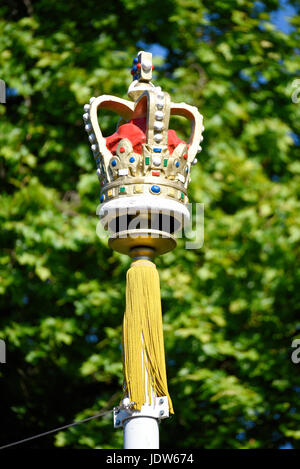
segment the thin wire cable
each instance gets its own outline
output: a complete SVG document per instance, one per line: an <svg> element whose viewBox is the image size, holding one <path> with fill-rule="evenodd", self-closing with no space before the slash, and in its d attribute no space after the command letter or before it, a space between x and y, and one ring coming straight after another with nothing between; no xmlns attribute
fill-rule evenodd
<svg viewBox="0 0 300 469"><path fill-rule="evenodd" d="M29 441L37 438L51 434L64 429L84 423L90 420L98 418L113 412L113 410L109 410L109 411L102 412L95 415L82 420L76 421L70 424L65 425L61 427L56 428L40 434L17 441L0 447L0 450Z"/></svg>

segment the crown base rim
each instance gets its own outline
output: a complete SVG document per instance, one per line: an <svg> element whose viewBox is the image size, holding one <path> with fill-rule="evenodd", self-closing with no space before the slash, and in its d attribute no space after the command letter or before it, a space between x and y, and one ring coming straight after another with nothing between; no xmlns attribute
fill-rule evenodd
<svg viewBox="0 0 300 469"><path fill-rule="evenodd" d="M124 197L116 198L104 203L97 212L102 222L106 225L117 216L118 216L120 212L124 213L133 214L136 212L151 213L159 213L167 215L172 214L180 223L180 228L190 221L190 213L187 207L180 202L160 197L150 195L148 196L127 196L125 203Z"/></svg>

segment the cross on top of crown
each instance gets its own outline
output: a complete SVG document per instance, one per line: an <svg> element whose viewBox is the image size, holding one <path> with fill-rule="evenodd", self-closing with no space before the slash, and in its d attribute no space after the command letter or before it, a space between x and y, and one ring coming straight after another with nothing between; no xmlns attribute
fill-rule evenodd
<svg viewBox="0 0 300 469"><path fill-rule="evenodd" d="M133 80L136 80L145 82L149 82L152 78L152 71L154 67L152 63L152 54L148 52L142 51L141 50L133 60L132 69L131 68L131 73L133 76Z"/></svg>

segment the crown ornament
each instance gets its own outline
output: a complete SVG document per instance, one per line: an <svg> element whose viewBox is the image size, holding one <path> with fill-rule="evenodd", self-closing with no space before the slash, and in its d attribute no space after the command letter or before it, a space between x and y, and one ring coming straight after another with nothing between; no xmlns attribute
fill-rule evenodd
<svg viewBox="0 0 300 469"><path fill-rule="evenodd" d="M122 339L124 394L119 407L114 409L114 427L124 427L124 449L159 448L159 436L158 422L174 411L172 401L168 390L164 347L159 275L153 260L155 256L168 252L176 247L176 234L189 219L190 213L187 207L188 199L187 193L192 165L196 163L196 154L201 150L199 146L203 133L202 117L196 107L181 103L173 103L168 93L152 84L152 53L140 51L133 61L132 72L133 80L128 90L129 100L107 95L91 98L90 103L85 105L83 119L97 167L97 172L100 183L100 204L97 212L103 225L110 233L109 246L118 252L129 255L133 261L126 275L126 306L124 314ZM111 136L103 137L97 114L100 108L112 111L120 116L116 131ZM182 116L191 122L189 142L182 141L168 125L172 115Z"/></svg>
<svg viewBox="0 0 300 469"><path fill-rule="evenodd" d="M99 215L104 227L112 233L109 242L111 248L134 257L138 253L143 252L150 257L170 251L176 246L175 234L189 219L187 188L191 179L191 167L197 162L196 155L202 149L199 145L203 138L203 118L196 107L183 103L173 103L169 94L152 83L152 53L140 51L134 59L132 69L133 80L128 90L128 95L131 101L108 95L90 98L90 103L84 106L83 119L97 167L97 173L100 184L100 206ZM112 136L104 137L99 124L97 112L100 108L112 111L120 116L116 131ZM188 119L192 125L189 141L185 142L178 137L175 131L169 128L170 117L178 115ZM139 223L132 227L133 217L138 214L140 218Z"/></svg>

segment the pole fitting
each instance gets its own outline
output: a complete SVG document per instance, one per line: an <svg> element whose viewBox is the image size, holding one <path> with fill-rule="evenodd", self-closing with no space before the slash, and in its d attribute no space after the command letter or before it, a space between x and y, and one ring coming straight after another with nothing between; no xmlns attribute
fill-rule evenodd
<svg viewBox="0 0 300 469"><path fill-rule="evenodd" d="M146 403L142 406L140 411L133 409L134 402L130 402L129 398L124 398L120 406L114 408L113 414L114 424L114 428L120 428L124 426L124 422L127 420L140 417L146 417L153 418L159 420L164 419L169 417L169 411L168 396L163 396L158 398L150 405Z"/></svg>

